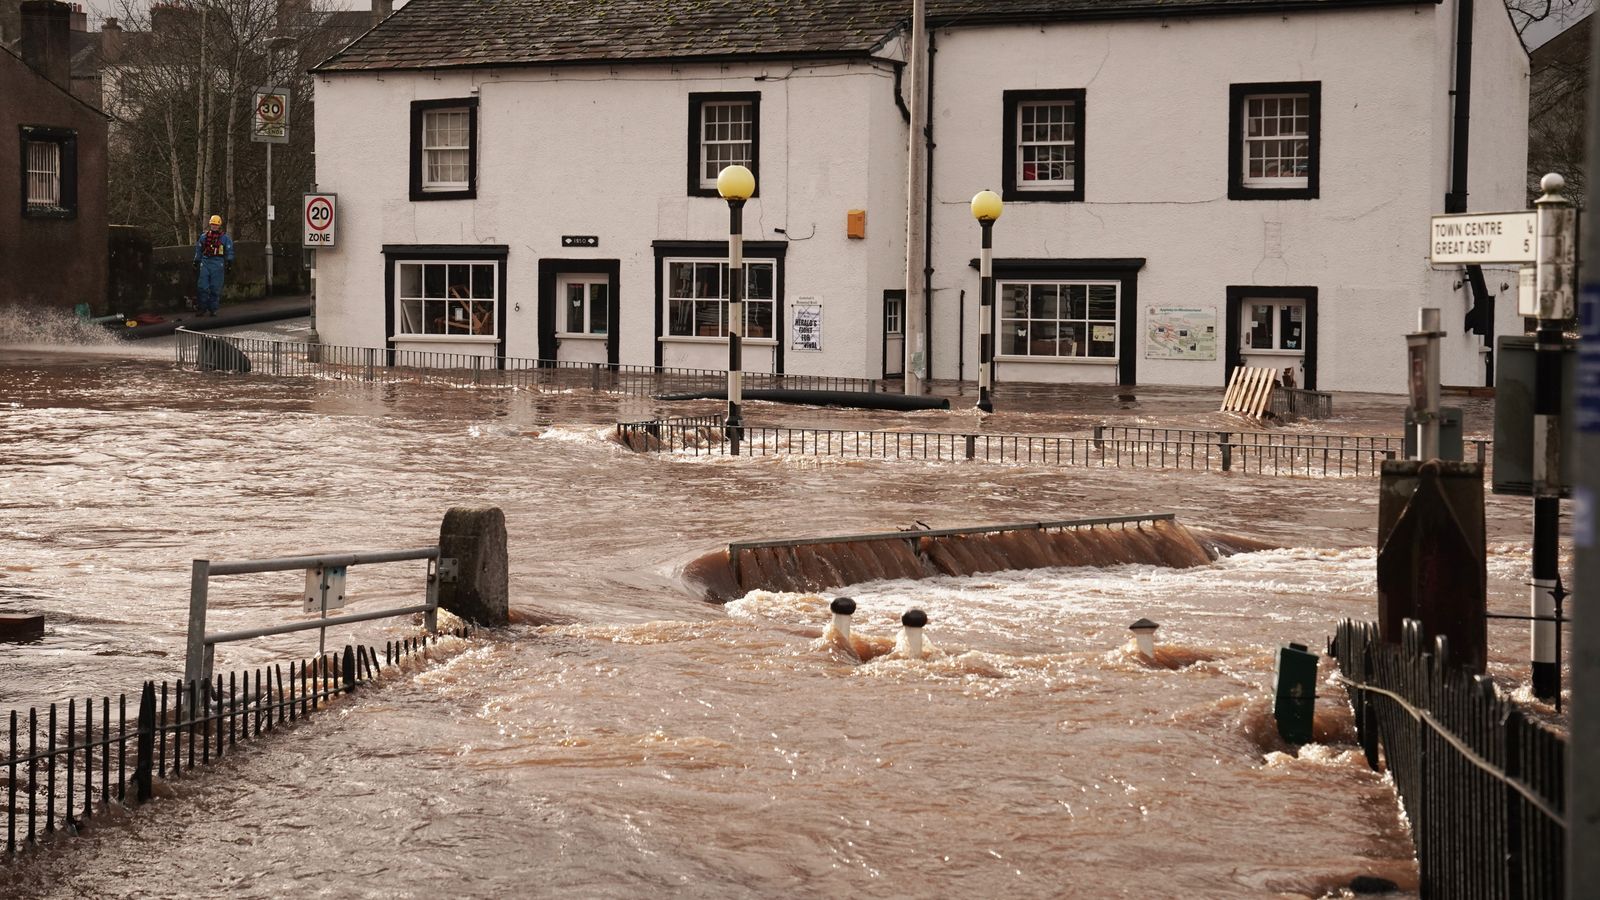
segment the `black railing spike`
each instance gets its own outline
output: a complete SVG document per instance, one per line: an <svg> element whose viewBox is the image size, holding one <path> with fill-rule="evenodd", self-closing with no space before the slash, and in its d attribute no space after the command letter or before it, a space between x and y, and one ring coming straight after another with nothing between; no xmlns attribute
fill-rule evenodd
<svg viewBox="0 0 1600 900"><path fill-rule="evenodd" d="M36 844L36 800L38 792L37 777L37 708L29 707L29 738L28 742L29 756L27 785L28 789L28 815L27 840L30 845Z"/></svg>
<svg viewBox="0 0 1600 900"><path fill-rule="evenodd" d="M76 729L76 707L75 698L69 698L67 711L65 761L66 782L63 808L65 825L72 826L76 823L73 802L75 796L75 753L74 740Z"/></svg>
<svg viewBox="0 0 1600 900"><path fill-rule="evenodd" d="M57 704L51 703L49 710L47 740L47 779L46 826L45 830L47 834L54 832L56 775L55 774L56 762Z"/></svg>

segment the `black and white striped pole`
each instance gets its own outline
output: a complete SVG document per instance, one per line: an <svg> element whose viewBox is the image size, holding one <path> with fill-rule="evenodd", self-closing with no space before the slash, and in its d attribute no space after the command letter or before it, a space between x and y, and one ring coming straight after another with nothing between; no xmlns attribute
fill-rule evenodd
<svg viewBox="0 0 1600 900"><path fill-rule="evenodd" d="M1551 173L1541 178L1542 195L1537 199L1536 268L1537 329L1535 347L1534 420L1532 479L1534 496L1531 615L1532 687L1535 697L1560 703L1559 620L1565 593L1558 570L1560 497L1562 489L1560 450L1561 375L1565 323L1575 315L1574 285L1576 272L1575 235L1575 211L1561 193L1566 184L1560 175Z"/></svg>
<svg viewBox="0 0 1600 900"><path fill-rule="evenodd" d="M1001 198L992 191L984 190L974 196L971 202L971 209L981 228L980 276L981 280L980 309L980 328L979 397L977 408L985 413L993 411L992 392L994 350L993 320L994 292L992 268L992 226L1001 215L1003 204Z"/></svg>
<svg viewBox="0 0 1600 900"><path fill-rule="evenodd" d="M740 407L742 400L742 335L744 327L742 236L742 210L747 200L753 195L756 185L753 173L744 165L733 165L722 169L717 178L718 194L727 201L730 214L728 274L728 315L727 319L729 359L727 377L727 413L725 431L732 455L739 456L742 433L742 421Z"/></svg>

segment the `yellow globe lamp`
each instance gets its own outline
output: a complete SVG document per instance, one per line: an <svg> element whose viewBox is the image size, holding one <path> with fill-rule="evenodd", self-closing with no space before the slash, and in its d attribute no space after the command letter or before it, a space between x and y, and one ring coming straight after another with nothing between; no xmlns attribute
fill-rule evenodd
<svg viewBox="0 0 1600 900"><path fill-rule="evenodd" d="M717 191L724 200L739 201L748 200L754 193L756 186L755 176L746 166L736 164L723 168L717 178Z"/></svg>
<svg viewBox="0 0 1600 900"><path fill-rule="evenodd" d="M971 212L979 222L992 222L1000 218L1003 208L1003 203L999 195L989 190L983 190L973 196L971 203Z"/></svg>

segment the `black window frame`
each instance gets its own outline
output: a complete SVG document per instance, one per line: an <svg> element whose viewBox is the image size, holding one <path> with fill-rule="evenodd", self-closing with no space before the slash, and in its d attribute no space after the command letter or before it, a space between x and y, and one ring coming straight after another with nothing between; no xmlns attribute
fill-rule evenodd
<svg viewBox="0 0 1600 900"><path fill-rule="evenodd" d="M1107 281L1120 281L1116 367L1119 385L1132 386L1137 384L1137 341L1139 336L1138 275L1146 262L1146 258L996 258L991 261L994 280ZM997 333L1001 305L997 302L991 306L991 333ZM980 260L974 258L968 263L972 269L979 270ZM1072 363L1077 359L1063 357L1059 362Z"/></svg>
<svg viewBox="0 0 1600 900"><path fill-rule="evenodd" d="M1242 333L1242 305L1245 299L1278 299L1303 301L1305 310L1303 333L1304 346L1302 363L1306 382L1299 388L1310 391L1318 390L1318 288L1314 286L1296 286L1230 285L1225 287L1224 360L1223 386L1230 382L1235 369L1242 365L1244 352L1240 344Z"/></svg>
<svg viewBox="0 0 1600 900"><path fill-rule="evenodd" d="M78 133L76 129L41 125L19 125L19 171L21 216L26 219L46 219L69 220L78 216L78 155L77 151ZM59 203L49 207L31 205L28 201L28 145L30 143L52 143L58 145L59 185Z"/></svg>
<svg viewBox="0 0 1600 900"><path fill-rule="evenodd" d="M667 333L664 262L671 257L726 262L728 258L728 245L726 241L657 240L652 243L655 273L654 365L662 366L664 344L675 337ZM773 333L775 343L774 374L784 374L786 282L786 258L789 241L744 241L743 254L746 260L770 258L775 261L774 286Z"/></svg>
<svg viewBox="0 0 1600 900"><path fill-rule="evenodd" d="M476 199L478 180L479 130L479 98L466 97L418 101L412 101L410 107L410 200L417 201ZM468 171L468 187L462 190L444 191L423 191L423 127L426 112L453 108L466 108L469 114Z"/></svg>
<svg viewBox="0 0 1600 900"><path fill-rule="evenodd" d="M1086 89L1035 89L1031 90L1007 90L1003 92L1002 153L1002 199L1006 201L1082 202L1084 198L1085 174L1085 159ZM1073 121L1075 134L1074 185L1071 190L1021 188L1017 179L1018 110L1022 104L1036 102L1061 102L1072 101L1075 114Z"/></svg>
<svg viewBox="0 0 1600 900"><path fill-rule="evenodd" d="M759 197L761 185L760 158L760 113L761 91L750 92L693 92L689 94L688 117L687 188L688 196L709 197L719 197L715 187L708 188L701 186L700 169L702 162L702 146L701 137L703 133L702 110L707 102L749 102L751 106L751 162L749 167L755 176L756 188L751 197Z"/></svg>
<svg viewBox="0 0 1600 900"><path fill-rule="evenodd" d="M1228 196L1230 200L1318 200L1320 193L1321 81L1285 82L1240 83L1230 85L1229 101ZM1244 131L1245 103L1248 97L1264 94L1306 94L1309 99L1309 123L1308 132L1309 168L1306 187L1255 187L1244 184Z"/></svg>
<svg viewBox="0 0 1600 900"><path fill-rule="evenodd" d="M413 261L436 262L494 262L498 264L497 283L496 333L495 356L500 361L505 355L508 321L508 267L509 245L471 244L431 245L419 244L384 244L382 248L384 271L385 345L387 349L385 365L395 366L394 350L396 331L396 263ZM497 361L496 366L502 366L503 362Z"/></svg>

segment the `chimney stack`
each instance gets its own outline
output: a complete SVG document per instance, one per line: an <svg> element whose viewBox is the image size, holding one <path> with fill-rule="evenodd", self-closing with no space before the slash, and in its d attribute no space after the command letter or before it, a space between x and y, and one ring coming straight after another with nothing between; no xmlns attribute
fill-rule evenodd
<svg viewBox="0 0 1600 900"><path fill-rule="evenodd" d="M56 0L26 0L21 6L21 50L24 61L33 69L65 90L71 91L70 66L70 6Z"/></svg>
<svg viewBox="0 0 1600 900"><path fill-rule="evenodd" d="M87 15L81 3L72 3L71 8L70 21L71 31L86 33L88 31L87 20Z"/></svg>
<svg viewBox="0 0 1600 900"><path fill-rule="evenodd" d="M119 62L122 50L123 32L117 17L107 17L104 22L100 34L100 55L103 62L108 63L114 63Z"/></svg>
<svg viewBox="0 0 1600 900"><path fill-rule="evenodd" d="M372 16L371 24L375 26L384 19L393 13L393 0L372 0L371 8Z"/></svg>

